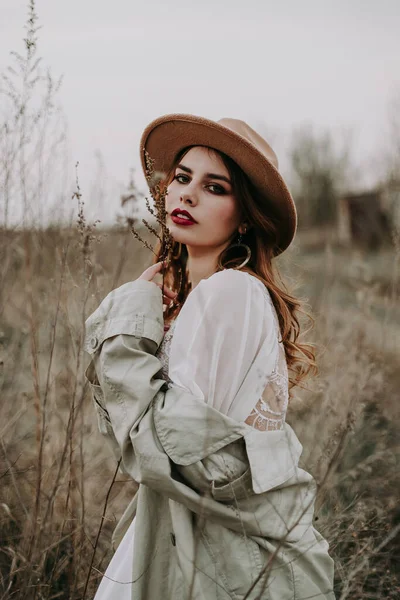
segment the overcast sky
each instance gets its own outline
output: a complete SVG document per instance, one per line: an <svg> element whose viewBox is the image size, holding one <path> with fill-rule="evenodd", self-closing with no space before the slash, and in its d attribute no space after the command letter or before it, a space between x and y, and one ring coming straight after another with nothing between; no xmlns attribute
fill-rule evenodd
<svg viewBox="0 0 400 600"><path fill-rule="evenodd" d="M83 193L88 190L94 171L94 151L101 150L109 179L126 183L131 165L139 170L138 145L141 133L149 121L165 113L185 111L217 120L224 116L241 118L264 133L268 131L273 138L284 173L287 166L286 152L292 128L306 122L334 130L352 128L355 133L355 151L360 161L370 161L376 149L383 147L388 103L400 86L400 1L396 0L201 0L195 2L176 0L69 0L65 2L37 0L36 6L40 25L38 53L54 74L64 76L60 97L68 121L72 164L79 160ZM23 51L24 24L27 13L27 0L0 0L0 71L10 64L10 50ZM114 214L119 198L111 198L108 204L109 214Z"/></svg>

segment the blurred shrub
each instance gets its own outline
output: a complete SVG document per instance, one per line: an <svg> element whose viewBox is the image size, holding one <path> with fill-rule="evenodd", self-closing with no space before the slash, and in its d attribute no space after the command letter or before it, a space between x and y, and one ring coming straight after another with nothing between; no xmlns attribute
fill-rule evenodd
<svg viewBox="0 0 400 600"><path fill-rule="evenodd" d="M334 224L337 217L337 206L339 195L349 183L352 169L351 164L349 143L345 141L341 147L329 132L316 132L312 126L305 125L294 131L292 143L290 150L290 163L294 178L293 187L299 214L299 226L304 227L309 227Z"/></svg>

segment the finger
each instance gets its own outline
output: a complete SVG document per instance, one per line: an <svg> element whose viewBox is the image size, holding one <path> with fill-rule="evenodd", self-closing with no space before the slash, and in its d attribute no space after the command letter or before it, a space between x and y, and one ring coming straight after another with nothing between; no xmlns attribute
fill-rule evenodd
<svg viewBox="0 0 400 600"><path fill-rule="evenodd" d="M177 293L173 292L171 289L164 285L164 286L160 283L156 283L157 286L162 290L163 294L164 295L170 299L174 299L177 295Z"/></svg>
<svg viewBox="0 0 400 600"><path fill-rule="evenodd" d="M163 304L165 304L169 305L173 299L169 296L167 296L164 292L162 295L162 300Z"/></svg>
<svg viewBox="0 0 400 600"><path fill-rule="evenodd" d="M162 289L164 295L165 295L171 299L174 299L177 295L177 293L172 291L171 289L164 286Z"/></svg>
<svg viewBox="0 0 400 600"><path fill-rule="evenodd" d="M170 298L164 297L163 298L163 305L167 306L168 308L171 305L172 301Z"/></svg>
<svg viewBox="0 0 400 600"><path fill-rule="evenodd" d="M148 281L150 281L154 278L157 273L161 272L161 271L163 267L163 263L164 262L160 261L152 265L145 270L139 278L140 279L144 279Z"/></svg>

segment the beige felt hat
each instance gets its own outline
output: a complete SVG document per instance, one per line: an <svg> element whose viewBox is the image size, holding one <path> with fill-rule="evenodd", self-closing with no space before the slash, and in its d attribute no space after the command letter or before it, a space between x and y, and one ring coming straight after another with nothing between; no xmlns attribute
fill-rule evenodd
<svg viewBox="0 0 400 600"><path fill-rule="evenodd" d="M169 114L152 121L143 132L140 144L140 151L143 170L146 174L145 151L154 160L154 171L169 172L177 153L189 146L207 146L222 152L232 158L247 175L259 192L267 212L272 210L278 221L278 231L279 239L275 254L283 252L290 244L295 234L297 223L297 216L294 201L278 169L278 160L273 150L261 136L243 121L231 118L224 118L216 122L197 116L182 114Z"/></svg>

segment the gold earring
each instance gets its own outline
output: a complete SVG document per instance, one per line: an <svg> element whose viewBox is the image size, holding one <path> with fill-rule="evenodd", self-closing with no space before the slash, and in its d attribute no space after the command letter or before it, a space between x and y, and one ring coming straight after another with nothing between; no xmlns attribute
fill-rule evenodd
<svg viewBox="0 0 400 600"><path fill-rule="evenodd" d="M218 266L221 270L226 268L222 263L222 258L226 252L229 252L232 248L242 247L246 249L247 256L241 264L235 267L232 267L233 269L238 270L245 266L251 258L251 251L250 247L246 244L242 243L242 235L240 232L238 237L237 242L226 248L220 255L218 261Z"/></svg>

